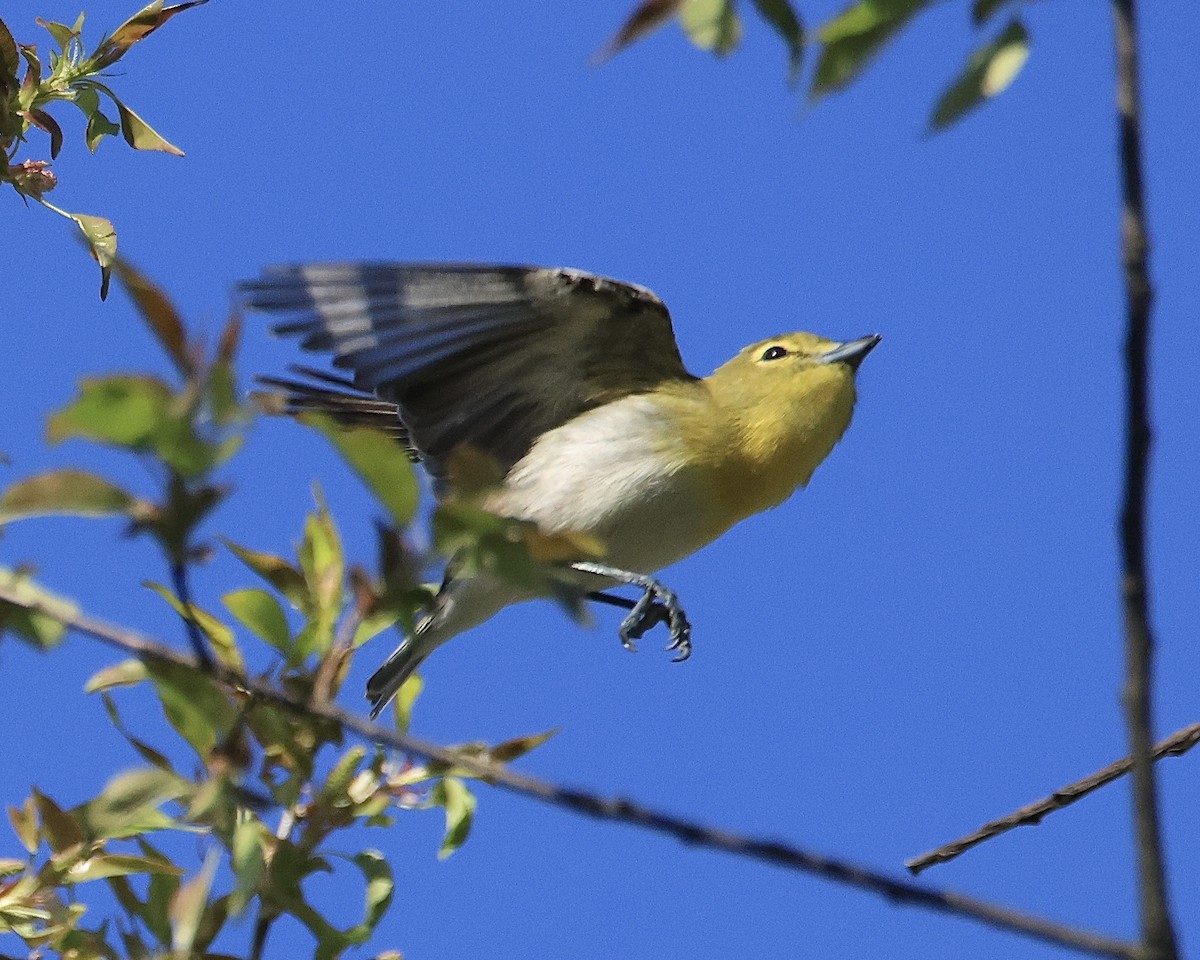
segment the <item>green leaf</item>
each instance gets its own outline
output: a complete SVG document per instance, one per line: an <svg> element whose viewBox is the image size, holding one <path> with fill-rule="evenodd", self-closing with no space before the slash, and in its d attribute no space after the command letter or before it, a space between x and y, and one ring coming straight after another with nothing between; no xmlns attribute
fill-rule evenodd
<svg viewBox="0 0 1200 960"><path fill-rule="evenodd" d="M131 515L137 512L139 501L121 488L96 474L80 470L64 469L39 474L12 485L0 497L0 523L37 516L64 515L95 517L118 515Z"/></svg>
<svg viewBox="0 0 1200 960"><path fill-rule="evenodd" d="M282 608L272 595L260 589L243 589L223 595L222 601L231 614L251 631L290 659L294 646L286 616Z"/></svg>
<svg viewBox="0 0 1200 960"><path fill-rule="evenodd" d="M89 150L94 153L103 137L117 135L120 131L120 126L112 121L101 109L98 95L95 89L87 86L77 90L74 102L87 118L85 138Z"/></svg>
<svg viewBox="0 0 1200 960"><path fill-rule="evenodd" d="M790 0L753 0L760 15L779 35L787 45L789 56L789 84L796 84L800 78L803 62L805 38L804 28Z"/></svg>
<svg viewBox="0 0 1200 960"><path fill-rule="evenodd" d="M397 526L404 527L411 522L417 504L418 488L414 471L406 456L394 439L378 431L367 428L348 428L340 426L327 416L307 412L299 417L301 421L319 431L330 442L388 511Z"/></svg>
<svg viewBox="0 0 1200 960"><path fill-rule="evenodd" d="M15 81L21 63L16 42L3 20L0 20L0 69Z"/></svg>
<svg viewBox="0 0 1200 960"><path fill-rule="evenodd" d="M31 794L41 822L41 831L53 851L57 853L82 842L85 837L81 825L75 817L65 812L48 796L33 788Z"/></svg>
<svg viewBox="0 0 1200 960"><path fill-rule="evenodd" d="M62 620L72 618L78 614L78 609L73 603L46 590L32 582L27 574L0 567L0 587L18 603L10 603L0 600L0 633L11 632L39 649L47 650L61 642L67 629ZM40 609L30 609L21 603L36 605Z"/></svg>
<svg viewBox="0 0 1200 960"><path fill-rule="evenodd" d="M923 8L933 0L859 0L819 28L819 37L823 44L810 95L815 99L827 93L845 88L863 71L873 57L893 37Z"/></svg>
<svg viewBox="0 0 1200 960"><path fill-rule="evenodd" d="M355 776L358 768L366 755L366 749L360 745L356 745L348 750L339 760L329 774L320 792L320 801L327 804L333 805L346 800L346 789Z"/></svg>
<svg viewBox="0 0 1200 960"><path fill-rule="evenodd" d="M103 853L78 863L69 870L63 881L70 884L127 875L161 873L180 875L185 871L175 865L161 860L133 855Z"/></svg>
<svg viewBox="0 0 1200 960"><path fill-rule="evenodd" d="M363 618L356 629L352 641L352 647L356 649L373 638L396 624L401 618L400 612L393 609L384 609Z"/></svg>
<svg viewBox="0 0 1200 960"><path fill-rule="evenodd" d="M332 644L334 625L341 611L344 588L345 566L340 538L332 517L318 495L318 509L306 518L305 535L299 550L300 566L307 584L312 622L302 631L297 641L298 652L302 657L314 652L323 657Z"/></svg>
<svg viewBox="0 0 1200 960"><path fill-rule="evenodd" d="M559 732L557 727L542 733L510 739L491 748L488 752L491 760L502 763L507 763L524 755L549 740Z"/></svg>
<svg viewBox="0 0 1200 960"><path fill-rule="evenodd" d="M113 224L107 218L82 214L67 214L78 224L91 254L101 269L101 283L100 296L101 300L106 299L111 276L111 269L117 253L117 238Z"/></svg>
<svg viewBox="0 0 1200 960"><path fill-rule="evenodd" d="M380 852L373 850L364 850L351 859L359 868L367 882L365 897L364 921L346 933L355 944L361 944L367 941L391 904L393 898L395 882L391 868Z"/></svg>
<svg viewBox="0 0 1200 960"><path fill-rule="evenodd" d="M198 672L163 662L147 662L147 670L156 688L168 721L204 760L209 757L218 743L224 740L234 728L237 716L234 707L212 680Z"/></svg>
<svg viewBox="0 0 1200 960"><path fill-rule="evenodd" d="M142 682L148 677L144 662L138 659L130 659L103 669L92 675L85 685L85 692L89 693L102 692L118 687L132 686Z"/></svg>
<svg viewBox="0 0 1200 960"><path fill-rule="evenodd" d="M114 265L118 277L142 318L155 336L180 373L185 377L191 377L196 371L196 360L189 352L183 320L174 305L164 291L149 280L146 276L123 260L117 260Z"/></svg>
<svg viewBox="0 0 1200 960"><path fill-rule="evenodd" d="M410 726L413 707L423 688L424 682L418 674L412 674L404 682L398 691L393 701L393 705L396 729L402 733L406 733Z"/></svg>
<svg viewBox="0 0 1200 960"><path fill-rule="evenodd" d="M731 53L740 42L742 28L733 0L686 0L680 10L680 23L685 33L694 45L702 49L711 51L721 56Z"/></svg>
<svg viewBox="0 0 1200 960"><path fill-rule="evenodd" d="M595 55L592 59L593 64L600 64L633 43L642 39L663 25L676 14L686 0L643 0L633 11L618 31Z"/></svg>
<svg viewBox="0 0 1200 960"><path fill-rule="evenodd" d="M162 0L155 0L122 24L106 39L102 42L86 64L88 72L96 72L110 66L122 57L132 46L152 33L176 15L190 8L204 4L208 0L195 0L170 7L164 7Z"/></svg>
<svg viewBox="0 0 1200 960"><path fill-rule="evenodd" d="M64 24L45 20L38 16L34 21L47 30L58 44L62 53L67 53L68 48L73 41L79 38L79 32Z"/></svg>
<svg viewBox="0 0 1200 960"><path fill-rule="evenodd" d="M11 806L7 807L8 816L14 831L22 845L30 855L35 854L40 844L40 833L39 822L35 805L32 797L28 797L21 808Z"/></svg>
<svg viewBox="0 0 1200 960"><path fill-rule="evenodd" d="M1014 19L997 38L974 53L960 74L938 101L930 121L933 131L945 129L987 100L1007 89L1025 64L1029 54L1029 35L1022 24Z"/></svg>
<svg viewBox="0 0 1200 960"><path fill-rule="evenodd" d="M184 156L183 151L168 141L154 130L147 122L114 96L113 100L119 113L122 133L126 141L131 147L141 150L153 150L177 156Z"/></svg>
<svg viewBox="0 0 1200 960"><path fill-rule="evenodd" d="M237 916L242 913L253 895L265 870L265 850L266 831L261 822L243 813L235 824L231 847L231 864L236 880L236 886L229 903L230 915Z"/></svg>
<svg viewBox="0 0 1200 960"><path fill-rule="evenodd" d="M306 610L308 606L308 592L304 577L299 570L281 557L243 547L226 538L221 538L222 543L250 569L274 587L297 609Z"/></svg>
<svg viewBox="0 0 1200 960"><path fill-rule="evenodd" d="M207 854L203 865L196 877L181 886L172 901L169 912L172 930L171 944L173 950L184 956L191 952L204 914L212 884L219 862L218 850L214 847Z"/></svg>
<svg viewBox="0 0 1200 960"><path fill-rule="evenodd" d="M158 432L169 415L172 394L168 386L157 378L143 375L116 375L100 378L85 378L80 385L80 395L72 404L52 416L46 427L50 443L57 443L69 438L82 438L105 444L139 450L150 450Z"/></svg>
<svg viewBox="0 0 1200 960"><path fill-rule="evenodd" d="M14 858L0 858L0 877L4 877L23 872L26 866L26 861Z"/></svg>
<svg viewBox="0 0 1200 960"><path fill-rule="evenodd" d="M433 805L445 807L446 828L442 844L438 855L440 859L446 859L466 841L470 831L477 800L461 779L454 777L444 777L435 786L431 792L430 801Z"/></svg>
<svg viewBox="0 0 1200 960"><path fill-rule="evenodd" d="M98 796L75 809L75 813L90 839L100 840L133 837L150 831L176 828L180 826L175 819L162 812L160 808L164 803L185 797L193 788L190 782L168 770L156 767L136 770L120 774L110 780Z"/></svg>
<svg viewBox="0 0 1200 960"><path fill-rule="evenodd" d="M183 620L193 622L211 643L217 659L227 668L244 673L245 665L231 629L211 614L198 607L193 603L186 607L170 590L163 585L150 581L144 581L143 585L155 592L167 602Z"/></svg>

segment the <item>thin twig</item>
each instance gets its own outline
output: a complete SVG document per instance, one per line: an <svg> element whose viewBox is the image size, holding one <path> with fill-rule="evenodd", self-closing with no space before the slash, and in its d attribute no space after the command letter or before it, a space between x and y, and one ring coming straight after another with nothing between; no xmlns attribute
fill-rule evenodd
<svg viewBox="0 0 1200 960"><path fill-rule="evenodd" d="M202 633L194 615L187 573L187 563L182 560L172 560L170 566L175 593L184 612L183 618L188 639L197 659L207 672L212 670L213 661Z"/></svg>
<svg viewBox="0 0 1200 960"><path fill-rule="evenodd" d="M1127 335L1125 349L1127 394L1125 486L1119 525L1123 566L1121 585L1125 622L1126 677L1123 695L1133 769L1133 814L1135 827L1142 944L1148 959L1173 960L1178 954L1168 904L1154 770L1151 755L1153 721L1152 684L1154 641L1150 620L1146 558L1146 511L1151 442L1148 357L1153 293L1148 272L1148 235L1143 182L1135 0L1113 0L1116 60L1116 98L1123 205L1121 227L1121 242L1127 309Z"/></svg>
<svg viewBox="0 0 1200 960"><path fill-rule="evenodd" d="M260 680L239 675L219 664L205 671L194 660L141 635L76 612L46 604L0 587L0 600L44 614L79 633L102 641L145 660L164 662L205 673L226 684L295 713L335 722L367 740L448 766L463 769L497 787L598 819L610 820L673 836L683 842L769 863L882 896L897 904L907 904L964 918L1083 953L1126 960L1143 960L1138 945L1074 928L954 892L923 887L853 863L809 851L785 843L731 832L662 812L620 797L607 797L545 781L374 724L331 703L302 702Z"/></svg>
<svg viewBox="0 0 1200 960"><path fill-rule="evenodd" d="M931 866L950 861L975 846L1020 826L1037 824L1048 814L1066 807L1099 788L1127 774L1133 765L1131 759L1126 757L1084 778L1057 790L1051 795L1029 804L1002 818L988 822L973 832L905 862L910 872L917 874ZM1177 731L1157 744L1152 753L1153 760L1182 755L1200 742L1200 722Z"/></svg>

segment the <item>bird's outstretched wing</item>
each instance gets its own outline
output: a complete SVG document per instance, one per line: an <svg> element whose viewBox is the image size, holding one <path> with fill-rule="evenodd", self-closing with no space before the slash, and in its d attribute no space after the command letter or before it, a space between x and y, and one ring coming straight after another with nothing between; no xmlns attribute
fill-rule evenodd
<svg viewBox="0 0 1200 960"><path fill-rule="evenodd" d="M511 266L377 263L300 265L269 268L259 279L242 284L243 303L250 308L289 315L274 327L276 333L299 336L304 349L332 352L335 366L352 372L352 386L397 406L403 430L399 435L423 459L435 478L444 476L446 459L458 445L468 444L510 467L528 451L538 436L589 409L627 394L649 391L667 380L695 380L683 366L665 305L648 289L574 270Z"/></svg>

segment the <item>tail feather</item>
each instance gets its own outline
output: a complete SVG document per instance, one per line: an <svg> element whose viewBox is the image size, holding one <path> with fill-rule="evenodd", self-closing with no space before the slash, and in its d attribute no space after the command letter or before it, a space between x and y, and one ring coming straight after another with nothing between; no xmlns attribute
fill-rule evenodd
<svg viewBox="0 0 1200 960"><path fill-rule="evenodd" d="M370 717L373 721L394 697L404 683L421 665L432 650L419 643L420 633L406 639L404 643L393 652L385 662L368 680L366 690L366 698L371 702Z"/></svg>

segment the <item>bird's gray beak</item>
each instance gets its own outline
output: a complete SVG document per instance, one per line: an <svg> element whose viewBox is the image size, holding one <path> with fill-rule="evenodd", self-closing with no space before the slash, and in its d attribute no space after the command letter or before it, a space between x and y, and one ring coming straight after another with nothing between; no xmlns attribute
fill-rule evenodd
<svg viewBox="0 0 1200 960"><path fill-rule="evenodd" d="M876 333L841 344L816 358L823 363L845 363L855 371L869 352L881 341L882 337Z"/></svg>

